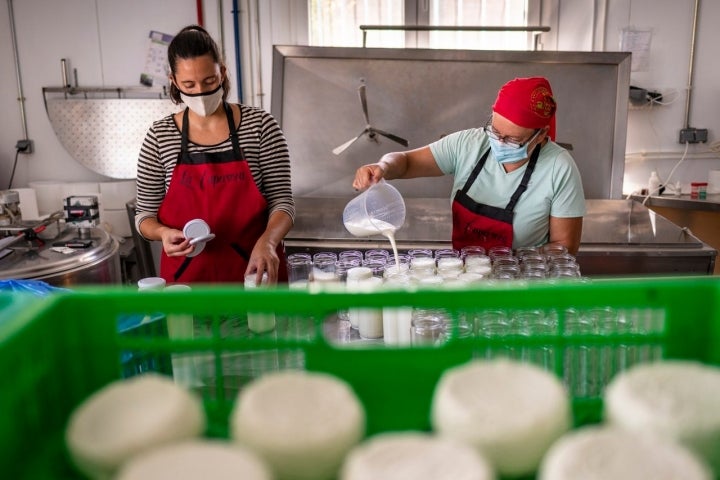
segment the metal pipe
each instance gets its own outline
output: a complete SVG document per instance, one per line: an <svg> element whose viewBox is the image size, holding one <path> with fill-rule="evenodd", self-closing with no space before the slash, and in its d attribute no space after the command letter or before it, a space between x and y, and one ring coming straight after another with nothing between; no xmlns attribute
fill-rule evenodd
<svg viewBox="0 0 720 480"><path fill-rule="evenodd" d="M263 100L264 94L263 90L262 65L262 50L260 26L260 4L259 0L255 0L255 13L257 50L256 55L257 61L258 91L257 95L260 102L259 107L263 109Z"/></svg>
<svg viewBox="0 0 720 480"><path fill-rule="evenodd" d="M239 19L239 8L237 0L232 0L232 8L234 32L235 44L235 49L236 71L237 79L238 99L240 103L243 103L243 85L241 61L241 41Z"/></svg>
<svg viewBox="0 0 720 480"><path fill-rule="evenodd" d="M71 86L69 81L68 80L68 74L67 61L64 57L61 60L61 70L62 86L65 87L69 87Z"/></svg>
<svg viewBox="0 0 720 480"><path fill-rule="evenodd" d="M366 38L367 30L390 30L413 31L479 31L502 32L549 32L551 27L545 26L452 26L418 25L360 25L359 27L363 33L363 48L366 48Z"/></svg>
<svg viewBox="0 0 720 480"><path fill-rule="evenodd" d="M696 38L699 7L700 0L695 0L695 4L692 27L692 33L690 51L688 81L685 111L685 122L684 124L686 129L690 127L690 118L691 100L693 84L694 60Z"/></svg>
<svg viewBox="0 0 720 480"><path fill-rule="evenodd" d="M18 100L20 105L21 123L22 123L23 139L28 140L27 122L24 104L25 100L22 83L19 57L15 27L14 14L12 4L12 0L7 0L12 43L16 71L16 75L18 90Z"/></svg>
<svg viewBox="0 0 720 480"><path fill-rule="evenodd" d="M223 61L225 60L225 46L224 25L224 21L222 4L222 0L217 0L218 12L218 20L220 35L220 45L221 53Z"/></svg>
<svg viewBox="0 0 720 480"><path fill-rule="evenodd" d="M204 27L203 8L203 4L202 0L196 0L197 22L198 26Z"/></svg>

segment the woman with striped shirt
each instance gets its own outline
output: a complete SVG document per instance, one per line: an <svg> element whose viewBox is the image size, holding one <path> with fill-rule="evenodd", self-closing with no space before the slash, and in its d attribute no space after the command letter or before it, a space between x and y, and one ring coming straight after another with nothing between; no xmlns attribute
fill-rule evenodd
<svg viewBox="0 0 720 480"><path fill-rule="evenodd" d="M283 239L292 227L295 213L291 187L289 153L284 135L273 116L261 109L226 102L230 87L225 66L216 43L201 26L187 26L174 37L168 48L168 60L170 68L170 96L174 103L187 105L184 110L156 121L148 131L140 151L137 172L137 229L146 239L162 241L160 274L166 281L188 283L243 282L245 274L254 274L258 285L266 272L269 284L287 280ZM203 219L209 226L215 238L196 244L182 234L184 225L192 219Z"/></svg>

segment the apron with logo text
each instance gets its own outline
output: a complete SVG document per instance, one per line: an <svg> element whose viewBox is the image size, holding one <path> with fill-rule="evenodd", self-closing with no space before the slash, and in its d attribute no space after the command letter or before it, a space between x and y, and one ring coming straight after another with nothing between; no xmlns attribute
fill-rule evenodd
<svg viewBox="0 0 720 480"><path fill-rule="evenodd" d="M181 230L188 221L197 218L204 220L216 236L213 240L207 242L203 251L194 257L168 257L163 250L159 267L161 275L167 282L199 283L232 282L242 283L252 250L267 226L268 219L267 202L256 185L238 139L231 108L224 102L233 147L232 151L189 153L188 148L188 111L186 110L183 118L181 148L167 193L158 211L158 219L162 224ZM286 281L287 275L283 242L278 245L277 251L280 261L278 276L279 281Z"/></svg>

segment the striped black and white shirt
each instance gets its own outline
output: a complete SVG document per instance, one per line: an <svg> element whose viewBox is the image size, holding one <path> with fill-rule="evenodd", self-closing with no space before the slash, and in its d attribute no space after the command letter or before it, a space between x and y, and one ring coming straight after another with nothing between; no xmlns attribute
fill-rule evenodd
<svg viewBox="0 0 720 480"><path fill-rule="evenodd" d="M274 117L263 109L240 104L241 120L237 131L238 139L257 187L268 203L268 212L285 211L294 221L295 207L292 195L290 163L288 147L283 133ZM135 222L139 232L139 225L145 218L155 217L168 189L181 147L181 132L176 125L171 114L153 123L146 135L140 151L137 168L137 201ZM232 150L232 143L229 137L224 142L210 146L199 145L189 142L188 147L190 153L201 152L217 152Z"/></svg>

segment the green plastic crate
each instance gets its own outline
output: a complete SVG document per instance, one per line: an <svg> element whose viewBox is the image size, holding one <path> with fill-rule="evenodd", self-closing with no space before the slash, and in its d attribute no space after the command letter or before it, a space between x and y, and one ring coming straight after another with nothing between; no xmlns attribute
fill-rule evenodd
<svg viewBox="0 0 720 480"><path fill-rule="evenodd" d="M615 359L627 349L653 354L633 359L684 358L720 365L720 277L686 277L601 280L583 283L481 285L473 289L453 291L427 290L356 295L340 293L313 294L283 289L243 291L240 286L196 287L190 292L142 292L118 287L89 288L39 299L16 294L0 296L0 435L0 470L6 478L80 479L68 461L62 439L69 413L90 394L113 380L144 370L156 358L166 367L168 356L192 355L193 372L201 382L194 388L202 395L209 419L208 437L227 437L227 419L239 388L266 371L291 368L330 372L350 382L367 410L367 434L389 430L430 429L429 411L432 393L439 377L446 368L503 351L550 352L550 369L564 379L567 356L579 348L604 353ZM420 308L443 308L450 313L456 333L458 319L489 309L540 309L557 313L557 331L543 335L457 338L435 347L416 348L358 344L339 345L324 338L328 322L349 307L409 306ZM608 308L653 320L651 329L645 323L629 330L600 335L570 333L564 328L570 311ZM168 338L166 328L146 328L129 335L118 332L118 324L129 315L151 315L163 311L169 321L193 316L195 326L192 338ZM574 395L573 404L576 426L601 421L602 403L598 395ZM273 312L278 328L270 334L256 335L247 332L246 312ZM618 371L628 366L618 360L613 368Z"/></svg>

